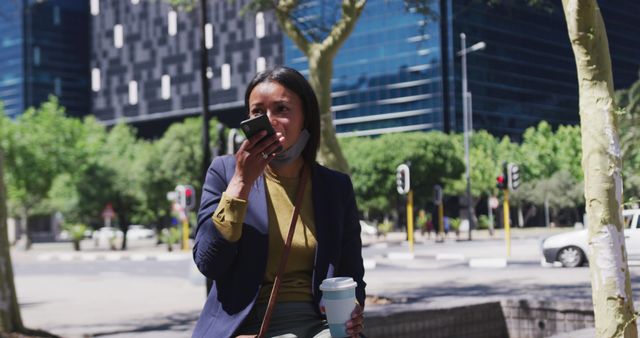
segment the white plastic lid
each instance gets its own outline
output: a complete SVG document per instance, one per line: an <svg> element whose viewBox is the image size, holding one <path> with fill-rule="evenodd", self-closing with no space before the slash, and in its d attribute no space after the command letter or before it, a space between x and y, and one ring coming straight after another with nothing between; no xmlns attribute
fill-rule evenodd
<svg viewBox="0 0 640 338"><path fill-rule="evenodd" d="M333 278L324 279L319 288L323 291L339 291L343 290L357 287L357 283L350 277L337 277Z"/></svg>

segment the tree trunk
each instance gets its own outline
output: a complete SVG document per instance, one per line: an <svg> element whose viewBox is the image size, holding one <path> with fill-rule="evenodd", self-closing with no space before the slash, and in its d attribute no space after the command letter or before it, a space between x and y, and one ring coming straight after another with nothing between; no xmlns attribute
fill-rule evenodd
<svg viewBox="0 0 640 338"><path fill-rule="evenodd" d="M621 153L619 144L610 57L605 27L596 0L562 0L570 39L576 60L579 88L582 143L583 156L582 161L585 180L585 195L588 225L590 251L589 255L596 330L596 337L637 337L637 329L635 321L623 228L622 213L622 196Z"/></svg>
<svg viewBox="0 0 640 338"><path fill-rule="evenodd" d="M19 306L17 300L15 289L13 273L8 240L6 197L5 193L4 178L4 153L0 148L0 333L6 333L20 331L23 329Z"/></svg>
<svg viewBox="0 0 640 338"><path fill-rule="evenodd" d="M337 139L335 128L333 124L333 114L331 110L331 80L333 73L333 55L327 55L327 53L321 53L318 45L312 45L308 60L309 68L309 81L316 94L319 103L321 123L321 138L318 157L319 162L328 167L348 174L350 173L348 165Z"/></svg>
<svg viewBox="0 0 640 338"><path fill-rule="evenodd" d="M21 208L21 224L22 232L23 230L22 236L24 236L25 247L23 248L28 251L31 247L32 242L31 239L28 224L28 211L26 207L22 207L24 208Z"/></svg>
<svg viewBox="0 0 640 338"><path fill-rule="evenodd" d="M121 210L118 214L119 227L123 234L121 248L119 248L123 251L127 250L127 233L129 225L128 224L128 218L126 213L121 209Z"/></svg>
<svg viewBox="0 0 640 338"><path fill-rule="evenodd" d="M341 9L341 17L332 27L328 35L320 42L312 42L308 38L292 19L294 10L300 5L298 1L279 0L273 2L279 26L295 44L308 57L309 73L309 81L317 96L319 102L321 119L321 138L318 157L319 162L331 168L345 173L349 173L348 165L337 140L332 118L331 105L331 81L333 74L333 60L339 49L351 33L365 6L367 0L342 0Z"/></svg>

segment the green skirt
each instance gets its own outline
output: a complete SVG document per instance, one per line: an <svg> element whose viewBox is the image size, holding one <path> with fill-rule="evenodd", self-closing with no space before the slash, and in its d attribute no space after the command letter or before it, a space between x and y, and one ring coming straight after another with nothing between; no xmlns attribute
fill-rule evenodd
<svg viewBox="0 0 640 338"><path fill-rule="evenodd" d="M320 317L314 310L313 304L309 302L283 302L275 305L268 331L266 336L272 338L331 338L327 322ZM236 335L255 335L259 333L260 328L268 304L256 304L236 333Z"/></svg>

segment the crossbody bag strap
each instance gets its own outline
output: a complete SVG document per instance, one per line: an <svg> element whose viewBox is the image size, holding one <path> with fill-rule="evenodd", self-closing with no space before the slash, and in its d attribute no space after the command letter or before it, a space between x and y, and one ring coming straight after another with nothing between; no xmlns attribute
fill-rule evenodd
<svg viewBox="0 0 640 338"><path fill-rule="evenodd" d="M272 313L276 303L279 289L281 285L283 275L289 255L297 221L309 173L305 164L302 169L301 180L298 186L294 208L290 224L287 238L283 252L268 303L268 305L257 338L264 338L268 329Z"/></svg>

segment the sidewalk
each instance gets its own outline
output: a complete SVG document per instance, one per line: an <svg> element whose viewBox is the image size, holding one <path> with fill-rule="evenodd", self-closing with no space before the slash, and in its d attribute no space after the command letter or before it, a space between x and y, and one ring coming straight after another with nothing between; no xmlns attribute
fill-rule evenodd
<svg viewBox="0 0 640 338"><path fill-rule="evenodd" d="M31 248L27 250L14 247L10 248L13 261L28 260L49 261L115 261L124 260L139 261L150 260L165 261L184 260L191 259L191 250L184 251L180 249L179 245L175 245L170 253L166 244L157 245L156 239L130 240L128 243L127 250L112 250L103 246L96 246L94 241L90 239L81 240L81 251L74 251L72 242L59 242L33 243Z"/></svg>
<svg viewBox="0 0 640 338"><path fill-rule="evenodd" d="M165 245L157 246L155 240L130 241L128 251L115 251L95 246L91 240L84 240L81 252L75 252L71 243L35 243L30 251L12 249L14 264L23 260L38 261L146 260L151 261L174 260L174 263L162 263L175 271L183 271L184 277L173 276L160 278L152 274L127 275L101 270L98 263L95 275L74 276L58 274L17 276L16 283L27 325L38 326L70 338L95 336L110 337L143 337L180 338L189 336L204 302L204 287L190 279L191 253L180 251L168 252ZM491 274L506 282L501 285L487 284L487 278L473 275L465 268L442 269L411 269L408 262L397 262L397 267L380 270L375 269L366 271L369 293L382 297L379 304L370 303L367 307L368 337L412 337L421 335L409 333L410 328L438 332L445 326L470 328L479 325L493 333L506 325L508 313L520 313L521 304L536 304L520 300L536 293L535 286L508 269L496 270ZM404 251L406 244L406 232L391 232L385 237L364 239L365 244L387 246L393 251L397 248ZM530 243L551 234L572 229L525 228L512 230L512 238L530 239ZM485 230L473 231L473 241L504 241L503 232L498 230L492 238ZM441 264L429 255L418 255L412 264ZM415 238L418 245L434 249L439 247L424 239L418 231ZM451 234L445 242L450 244L450 250L457 250L456 238ZM578 294L583 286L568 283L565 290L577 289ZM511 299L516 306L499 304L504 299ZM586 268L571 273L588 275ZM526 320L537 318L538 314L530 314ZM476 335L463 334L459 337L481 337ZM160 263L149 262L155 269ZM483 322L490 321L492 326L484 326ZM532 320L531 328L540 323ZM385 298L393 302L384 305ZM548 290L555 294L560 290ZM394 331L383 331L392 327ZM484 336L494 338L503 336ZM466 239L466 233L460 237Z"/></svg>
<svg viewBox="0 0 640 338"><path fill-rule="evenodd" d="M567 227L561 228L548 228L542 227L520 228L517 227L510 229L511 239L542 238L560 233L573 231L576 229ZM396 231L392 231L385 236L380 236L375 239L371 239L370 242L368 237L363 237L363 244L371 244L383 242L396 243L406 241L407 236L406 232ZM487 240L505 240L505 234L504 229L495 229L493 236L487 230L472 230L472 240L486 241ZM445 239L445 241L468 241L468 232L461 232L457 237L454 233L450 232ZM419 242L425 241L425 239L421 234L419 229L414 232L414 241ZM435 238L435 234L431 233L432 238Z"/></svg>

